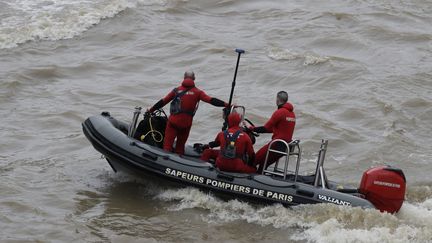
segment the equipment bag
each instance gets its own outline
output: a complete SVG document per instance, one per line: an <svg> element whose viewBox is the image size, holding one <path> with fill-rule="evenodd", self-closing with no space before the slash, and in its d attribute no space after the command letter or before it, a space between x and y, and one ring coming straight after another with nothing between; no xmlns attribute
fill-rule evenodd
<svg viewBox="0 0 432 243"><path fill-rule="evenodd" d="M238 157L236 153L236 141L239 136L241 132L241 130L237 130L232 136L229 134L228 130L225 130L224 133L225 141L225 145L221 152L224 157L229 159L233 159Z"/></svg>
<svg viewBox="0 0 432 243"><path fill-rule="evenodd" d="M191 88L185 90L180 92L179 93L177 88L176 87L173 91L175 94L175 96L170 104L170 113L173 114L178 114L183 112L181 108L181 97L187 93Z"/></svg>
<svg viewBox="0 0 432 243"><path fill-rule="evenodd" d="M139 124L135 133L134 138L152 146L155 146L161 148L163 147L163 143L165 130L167 122L167 116L163 110L158 110L150 114L149 112L144 114L144 118Z"/></svg>

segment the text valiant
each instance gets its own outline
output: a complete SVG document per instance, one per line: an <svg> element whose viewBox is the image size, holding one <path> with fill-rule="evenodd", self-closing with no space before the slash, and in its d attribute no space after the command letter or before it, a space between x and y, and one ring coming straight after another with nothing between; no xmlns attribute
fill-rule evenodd
<svg viewBox="0 0 432 243"><path fill-rule="evenodd" d="M323 195L318 194L318 199L323 201L339 205L351 205L351 203L349 202L334 198L329 196Z"/></svg>

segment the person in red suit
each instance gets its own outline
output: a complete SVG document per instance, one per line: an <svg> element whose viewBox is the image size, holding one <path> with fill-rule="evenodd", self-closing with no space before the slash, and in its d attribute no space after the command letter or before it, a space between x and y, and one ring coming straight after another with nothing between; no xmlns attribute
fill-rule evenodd
<svg viewBox="0 0 432 243"><path fill-rule="evenodd" d="M293 105L288 102L288 93L284 91L277 92L276 103L278 108L272 115L270 119L266 122L264 126L256 127L252 127L248 128L255 132L260 133L273 133L272 137L272 141L276 139L281 139L287 142L287 143L291 142L295 126L296 121L296 117L294 111ZM267 151L269 147L270 142L265 145L256 153L255 162L256 167L258 164L258 172L261 172L264 168L263 168L266 155ZM269 155L267 163L267 167L275 162L284 155L277 153L269 152ZM273 143L272 149L281 151L285 151L285 147L280 143Z"/></svg>
<svg viewBox="0 0 432 243"><path fill-rule="evenodd" d="M229 172L252 173L256 173L256 168L248 165L246 161L253 161L255 155L251 139L240 127L241 118L238 113L234 112L228 115L228 129L218 133L214 141L210 142L208 146L212 148L205 149L201 157L202 160L207 161L211 159L216 159L216 165L220 170ZM220 146L221 150L212 149L213 147L217 147Z"/></svg>
<svg viewBox="0 0 432 243"><path fill-rule="evenodd" d="M147 111L152 112L163 107L168 103L171 102L170 113L166 127L163 148L164 150L172 152L175 138L176 140L175 153L180 154L184 154L185 145L192 125L193 117L198 107L199 101L203 101L218 107L228 107L227 103L219 99L210 97L203 91L195 86L195 74L191 71L184 72L184 79L180 86L179 86L167 94L164 98L160 100Z"/></svg>

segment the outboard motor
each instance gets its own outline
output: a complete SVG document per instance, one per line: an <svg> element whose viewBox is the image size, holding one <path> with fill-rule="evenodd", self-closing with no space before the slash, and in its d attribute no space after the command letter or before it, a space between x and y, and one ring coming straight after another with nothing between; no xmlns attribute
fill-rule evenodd
<svg viewBox="0 0 432 243"><path fill-rule="evenodd" d="M404 200L406 187L406 179L402 170L388 166L381 166L379 167L371 168L364 172L362 178L359 190L365 197L369 201L378 209L382 212L385 211L390 213L394 213L398 212L402 205Z"/></svg>

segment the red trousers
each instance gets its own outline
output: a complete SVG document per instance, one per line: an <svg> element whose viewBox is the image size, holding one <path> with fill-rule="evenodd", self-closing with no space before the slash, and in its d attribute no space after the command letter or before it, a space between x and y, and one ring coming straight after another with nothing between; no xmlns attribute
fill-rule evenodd
<svg viewBox="0 0 432 243"><path fill-rule="evenodd" d="M216 159L219 154L220 150L216 149L212 149L208 148L209 149L205 149L202 154L200 158L201 160L209 162L212 158L215 162L216 160Z"/></svg>
<svg viewBox="0 0 432 243"><path fill-rule="evenodd" d="M217 167L222 171L232 172L247 173L255 173L256 169L253 167L246 165L242 160L237 158L235 159L228 159L224 158L221 156L219 156L220 150L216 149L205 149L201 157L201 160L208 161L212 159L216 160L216 167Z"/></svg>
<svg viewBox="0 0 432 243"><path fill-rule="evenodd" d="M244 163L244 161L238 158L232 159L222 158L224 157L220 156L216 159L216 166L222 171L230 172L249 173L255 173L257 168L249 166Z"/></svg>
<svg viewBox="0 0 432 243"><path fill-rule="evenodd" d="M185 148L185 144L189 135L191 127L179 128L175 126L170 122L168 121L165 132L165 136L164 140L163 149L167 151L172 152L173 150L173 146L175 138L177 138L176 143L175 149L175 153L183 155L184 153Z"/></svg>
<svg viewBox="0 0 432 243"><path fill-rule="evenodd" d="M254 165L259 165L258 169L258 173L262 172L264 165L266 154L270 143L269 143L265 145L256 153L255 161ZM284 155L277 153L273 152L269 152L266 168L265 169L269 166L274 163ZM284 147L280 146L281 145L277 143L273 143L272 149L285 151Z"/></svg>

